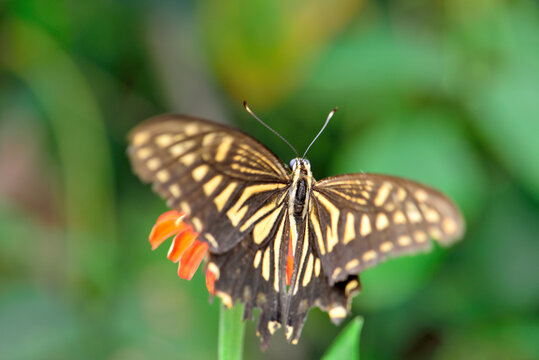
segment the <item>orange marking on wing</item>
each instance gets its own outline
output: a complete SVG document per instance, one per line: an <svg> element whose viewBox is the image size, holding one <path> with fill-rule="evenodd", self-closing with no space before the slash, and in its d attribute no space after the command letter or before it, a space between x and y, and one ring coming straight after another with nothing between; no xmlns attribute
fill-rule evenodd
<svg viewBox="0 0 539 360"><path fill-rule="evenodd" d="M293 266L294 262L292 244L291 237L289 240L288 246L288 250L286 268L286 277L287 275L286 282L287 286L290 286L293 270Z"/></svg>

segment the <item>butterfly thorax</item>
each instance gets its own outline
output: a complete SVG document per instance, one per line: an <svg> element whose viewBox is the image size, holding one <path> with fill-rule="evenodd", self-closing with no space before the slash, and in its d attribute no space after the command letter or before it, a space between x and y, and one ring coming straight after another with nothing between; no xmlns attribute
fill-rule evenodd
<svg viewBox="0 0 539 360"><path fill-rule="evenodd" d="M309 203L313 180L312 174L310 168L310 164L307 159L298 158L291 162L293 171L292 176L292 182L289 189L289 214L293 215L296 223L302 222L306 216Z"/></svg>

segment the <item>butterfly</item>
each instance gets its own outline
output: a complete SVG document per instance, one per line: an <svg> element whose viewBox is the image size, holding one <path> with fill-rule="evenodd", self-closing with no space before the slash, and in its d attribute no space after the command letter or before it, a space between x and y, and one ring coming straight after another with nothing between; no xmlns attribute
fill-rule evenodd
<svg viewBox="0 0 539 360"><path fill-rule="evenodd" d="M239 301L244 303L244 319L251 318L254 307L260 310L257 328L263 347L267 347L274 332L283 326L288 341L297 344L310 307L316 306L327 312L331 320L337 324L348 315L352 296L360 291L359 273L391 257L427 251L432 247L431 239L448 246L463 236L464 222L459 210L451 200L439 191L413 181L386 175L362 173L335 176L316 181L312 175L310 162L303 156L296 156L287 166L265 146L247 134L222 124L184 115L162 115L142 123L130 132L128 153L134 170L143 181L153 183L154 190L167 200L168 206L187 214L185 220L209 246L207 265L216 275L215 292L228 307Z"/></svg>

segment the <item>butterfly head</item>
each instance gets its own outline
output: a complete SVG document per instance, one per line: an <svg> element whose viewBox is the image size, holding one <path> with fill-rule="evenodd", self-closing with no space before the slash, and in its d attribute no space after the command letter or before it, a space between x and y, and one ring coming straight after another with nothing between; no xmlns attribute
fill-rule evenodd
<svg viewBox="0 0 539 360"><path fill-rule="evenodd" d="M291 160L290 161L289 165L291 170L295 172L298 167L302 168L305 168L309 170L310 170L310 163L307 159L297 157L299 158L294 158Z"/></svg>

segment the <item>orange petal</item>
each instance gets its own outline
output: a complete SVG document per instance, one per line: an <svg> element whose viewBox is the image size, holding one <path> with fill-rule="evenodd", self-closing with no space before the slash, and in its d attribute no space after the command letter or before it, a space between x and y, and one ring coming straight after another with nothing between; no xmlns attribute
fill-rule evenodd
<svg viewBox="0 0 539 360"><path fill-rule="evenodd" d="M180 217L184 218L183 217L185 214L182 212L181 212L174 210L169 210L171 211L167 211L159 216L156 222L156 224L157 224L165 220L175 220Z"/></svg>
<svg viewBox="0 0 539 360"><path fill-rule="evenodd" d="M292 243L290 238L288 246L288 251L286 267L286 275L287 277L286 282L288 286L290 286L293 270L294 260L293 256Z"/></svg>
<svg viewBox="0 0 539 360"><path fill-rule="evenodd" d="M185 227L181 221L183 214L176 211L168 211L160 216L155 224L152 229L149 238L149 240L153 250L160 246L165 240L183 230Z"/></svg>
<svg viewBox="0 0 539 360"><path fill-rule="evenodd" d="M181 258L178 273L179 276L184 279L191 280L207 252L209 247L207 243L202 242L196 239L189 249L185 252Z"/></svg>
<svg viewBox="0 0 539 360"><path fill-rule="evenodd" d="M212 271L209 268L206 273L206 285L209 293L210 292L212 294L216 293L214 292L215 287L214 287L216 279L216 274Z"/></svg>
<svg viewBox="0 0 539 360"><path fill-rule="evenodd" d="M175 263L179 261L185 252L193 243L196 238L197 234L193 232L191 227L182 222L181 225L182 229L180 233L175 236L167 256L169 260Z"/></svg>
<svg viewBox="0 0 539 360"><path fill-rule="evenodd" d="M152 250L154 250L158 247L167 239L172 236L177 234L181 230L175 224L175 220L166 220L161 222L154 225L151 232L149 237L149 241L152 247Z"/></svg>

